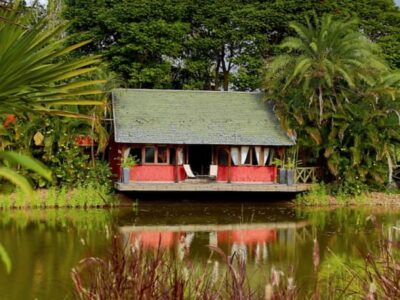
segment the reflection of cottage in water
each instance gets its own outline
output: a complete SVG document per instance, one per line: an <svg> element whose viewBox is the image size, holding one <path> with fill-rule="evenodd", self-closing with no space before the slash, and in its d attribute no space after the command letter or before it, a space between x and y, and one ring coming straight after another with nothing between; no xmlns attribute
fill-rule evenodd
<svg viewBox="0 0 400 300"><path fill-rule="evenodd" d="M176 251L180 258L190 254L193 241L197 238L203 248L209 245L223 249L228 254L234 254L239 255L244 259L254 258L256 262L261 260L266 261L268 257L268 244L277 244L285 247L294 246L296 233L299 228L303 228L307 223L303 222L300 223L252 224L228 225L210 225L158 226L133 226L121 227L121 232L123 233L128 244L136 248L142 247L148 250L155 250L161 248L167 251ZM205 234L209 237L204 239Z"/></svg>

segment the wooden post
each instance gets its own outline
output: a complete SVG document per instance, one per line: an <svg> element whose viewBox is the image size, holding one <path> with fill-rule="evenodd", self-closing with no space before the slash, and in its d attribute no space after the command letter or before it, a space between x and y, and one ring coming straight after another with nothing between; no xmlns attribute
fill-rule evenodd
<svg viewBox="0 0 400 300"><path fill-rule="evenodd" d="M228 153L228 183L231 183L231 159L232 161L231 154L231 149L229 146L228 150L229 148Z"/></svg>
<svg viewBox="0 0 400 300"><path fill-rule="evenodd" d="M144 145L141 150L142 160L141 159L142 164L146 164L146 157L145 150L146 146Z"/></svg>
<svg viewBox="0 0 400 300"><path fill-rule="evenodd" d="M266 147L260 147L260 152L259 159L260 161L258 163L259 166L265 166L264 162L265 152L264 154L265 148Z"/></svg>

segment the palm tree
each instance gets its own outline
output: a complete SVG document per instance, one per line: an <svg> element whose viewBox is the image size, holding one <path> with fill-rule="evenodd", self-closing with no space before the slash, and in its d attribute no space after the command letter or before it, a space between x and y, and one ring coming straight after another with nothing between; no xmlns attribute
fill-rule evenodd
<svg viewBox="0 0 400 300"><path fill-rule="evenodd" d="M296 130L299 144L304 147L312 149L323 167L338 180L353 177L362 181L369 180L383 182L386 174L390 175L393 163L393 145L400 142L399 129L399 89L400 75L391 71L379 55L379 49L358 30L354 21L335 21L328 15L319 20L316 17L313 23L306 19L306 25L295 23L290 24L297 37L287 37L280 46L285 53L274 58L267 64L265 86L269 98L274 100L277 106L277 112L283 126L291 130Z"/></svg>
<svg viewBox="0 0 400 300"><path fill-rule="evenodd" d="M297 37L287 37L280 46L286 53L274 58L267 66L266 89L278 87L285 92L295 86L302 90L302 94L307 98L309 106L313 109L318 109L319 124L328 116L324 116L324 108L335 112L341 104L341 100L349 97L348 93L360 83L371 85L375 82L375 76L380 73L389 70L377 54L379 50L376 45L371 42L360 32L355 30L356 21L336 21L329 15L324 15L321 20L315 18L312 24L307 18L306 25L291 22L290 26L296 33ZM339 93L345 97L337 97Z"/></svg>
<svg viewBox="0 0 400 300"><path fill-rule="evenodd" d="M66 110L67 105L105 105L104 90L97 85L104 84L104 80L91 80L85 79L84 75L96 70L95 66L101 59L97 56L78 58L72 58L69 53L89 42L84 42L70 46L66 46L66 40L61 36L65 29L64 25L48 26L47 19L43 18L37 22L28 22L31 17L31 12L21 9L17 0L17 4L3 4L0 8L0 39L1 43L0 52L0 115L13 114L20 114L28 112L42 113L91 119L92 118L78 113ZM0 152L0 176L12 181L27 191L30 191L28 181L10 168L9 164L19 164L40 174L50 180L50 171L36 161L26 156L19 156L11 152Z"/></svg>

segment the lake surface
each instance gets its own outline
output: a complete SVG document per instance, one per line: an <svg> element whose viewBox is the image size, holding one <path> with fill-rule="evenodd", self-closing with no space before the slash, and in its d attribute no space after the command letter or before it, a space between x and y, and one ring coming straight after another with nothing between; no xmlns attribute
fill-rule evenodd
<svg viewBox="0 0 400 300"><path fill-rule="evenodd" d="M389 239L399 240L398 231L392 227L400 227L400 212L392 209L378 208L298 209L287 203L267 203L263 201L199 201L166 201L140 201L137 209L128 208L109 210L37 210L0 212L0 241L9 254L12 262L12 270L10 274L6 273L4 266L0 264L0 299L69 299L74 298L70 273L72 268L82 259L89 256L103 256L107 254L112 235L117 232L123 235L125 242L133 246L141 244L147 251L153 251L160 245L165 251L173 253L178 257L187 256L194 262L221 259L215 254L210 257L211 251L208 245L218 246L227 254L238 253L247 261L249 268L253 268L269 270L272 266L285 272L293 266L296 282L305 282L313 276L313 240L318 239L321 257L321 266L329 266L333 254L344 262L360 259L360 255L375 249L378 235L375 225L379 224Z"/></svg>

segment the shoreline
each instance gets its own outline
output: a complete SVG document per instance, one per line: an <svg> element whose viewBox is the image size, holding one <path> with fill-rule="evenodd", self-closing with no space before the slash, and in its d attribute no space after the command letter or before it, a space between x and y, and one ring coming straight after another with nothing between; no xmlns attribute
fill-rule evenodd
<svg viewBox="0 0 400 300"><path fill-rule="evenodd" d="M297 203L300 201L297 199L292 200L295 206L306 207L363 207L367 206L388 207L400 207L400 193L373 192L369 192L356 196L348 196L345 198L341 197L337 197L330 195L325 195L326 199L320 202L310 203ZM307 200L307 195L305 197Z"/></svg>
<svg viewBox="0 0 400 300"><path fill-rule="evenodd" d="M97 188L92 186L93 187L79 187L68 190L65 188L58 189L60 188L40 189L34 190L32 194L26 194L21 191L17 191L7 194L0 194L0 211L13 210L27 210L62 209L108 209L128 207L132 208L138 205L136 201L128 202L113 194L106 190Z"/></svg>

